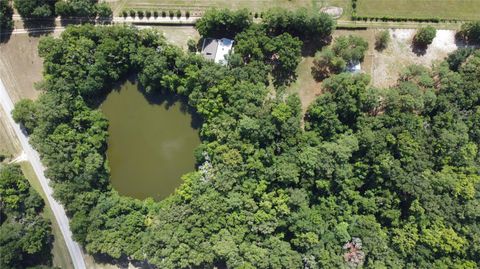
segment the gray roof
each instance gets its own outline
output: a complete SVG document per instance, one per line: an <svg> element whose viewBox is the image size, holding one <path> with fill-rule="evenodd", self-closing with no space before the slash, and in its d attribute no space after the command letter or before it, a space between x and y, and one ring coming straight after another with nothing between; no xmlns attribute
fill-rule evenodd
<svg viewBox="0 0 480 269"><path fill-rule="evenodd" d="M217 50L218 46L218 39L206 38L203 43L202 52L201 52L204 56L206 59L215 60Z"/></svg>

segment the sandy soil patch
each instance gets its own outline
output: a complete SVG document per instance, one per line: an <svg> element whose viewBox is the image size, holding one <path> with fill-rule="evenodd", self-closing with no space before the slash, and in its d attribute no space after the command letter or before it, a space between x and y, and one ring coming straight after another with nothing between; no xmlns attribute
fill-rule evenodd
<svg viewBox="0 0 480 269"><path fill-rule="evenodd" d="M372 79L373 85L377 87L388 87L395 84L401 72L408 66L413 64L417 64L429 67L440 62L450 53L456 50L458 47L455 41L455 31L449 30L438 30L435 38L432 43L428 47L424 54L417 54L413 52L411 44L416 31L413 29L390 29L391 41L387 48L382 52L374 51Z"/></svg>

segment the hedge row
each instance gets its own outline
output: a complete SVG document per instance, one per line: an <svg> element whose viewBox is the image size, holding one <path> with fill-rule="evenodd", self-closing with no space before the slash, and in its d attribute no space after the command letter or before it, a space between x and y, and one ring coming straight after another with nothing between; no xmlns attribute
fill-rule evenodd
<svg viewBox="0 0 480 269"><path fill-rule="evenodd" d="M434 23L445 22L449 21L450 22L457 22L457 20L449 20L441 19L437 17L428 18L410 17L405 17L383 16L359 16L355 14L352 15L352 20L362 21L384 21L405 22L430 22Z"/></svg>
<svg viewBox="0 0 480 269"><path fill-rule="evenodd" d="M175 17L179 18L183 16L182 15L189 19L190 15L190 11L188 10L187 10L182 13L181 9L176 11L170 10L166 11L164 10L160 11L154 10L155 11L147 10L136 10L130 9L132 10L123 10L121 15L125 18L129 16L133 18L137 17L141 18L145 17L149 18L153 16L155 18L162 16L160 17L167 17L167 16L172 18Z"/></svg>

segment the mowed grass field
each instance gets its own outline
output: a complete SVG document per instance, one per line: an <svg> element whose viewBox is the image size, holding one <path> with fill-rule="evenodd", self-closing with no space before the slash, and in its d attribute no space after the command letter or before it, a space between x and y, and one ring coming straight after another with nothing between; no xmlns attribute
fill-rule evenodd
<svg viewBox="0 0 480 269"><path fill-rule="evenodd" d="M246 8L254 12L260 12L273 7L282 7L288 9L294 9L298 7L310 7L312 4L312 0L235 0L231 1L225 0L175 0L168 1L154 0L123 0L113 1L107 2L111 3L115 11L126 9L131 9L129 8L138 9L176 10L178 9L182 10L203 11L209 8L218 8L239 9Z"/></svg>
<svg viewBox="0 0 480 269"><path fill-rule="evenodd" d="M357 16L371 16L380 17L384 16L408 18L430 18L437 17L441 19L476 20L480 20L480 0L357 0Z"/></svg>
<svg viewBox="0 0 480 269"><path fill-rule="evenodd" d="M106 0L112 7L115 14L119 14L124 10L134 9L167 11L172 10L174 11L179 10L200 11L204 11L210 8L218 8L239 9L246 8L251 11L260 13L274 7L278 7L293 10L301 7L319 9L326 6L341 6L346 12L343 13L351 13L351 5L350 0L171 0L167 1L157 0Z"/></svg>

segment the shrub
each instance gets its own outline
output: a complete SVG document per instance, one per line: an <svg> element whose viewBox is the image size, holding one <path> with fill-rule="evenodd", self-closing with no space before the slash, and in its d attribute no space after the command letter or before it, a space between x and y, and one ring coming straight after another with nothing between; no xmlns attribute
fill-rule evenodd
<svg viewBox="0 0 480 269"><path fill-rule="evenodd" d="M388 46L388 44L390 41L390 35L387 29L378 33L375 38L375 48L380 51L384 49Z"/></svg>
<svg viewBox="0 0 480 269"><path fill-rule="evenodd" d="M176 13L177 18L180 18L182 14L180 10L177 10Z"/></svg>
<svg viewBox="0 0 480 269"><path fill-rule="evenodd" d="M162 17L166 17L167 14L166 11L162 11L161 13Z"/></svg>
<svg viewBox="0 0 480 269"><path fill-rule="evenodd" d="M461 65L475 50L474 48L461 48L457 50L448 55L447 59L447 63L448 63L450 69L454 71L458 71L458 70Z"/></svg>
<svg viewBox="0 0 480 269"><path fill-rule="evenodd" d="M436 35L436 30L435 28L431 26L427 26L427 27L420 28L417 32L414 38L414 43L415 45L425 47L432 43L432 42Z"/></svg>
<svg viewBox="0 0 480 269"><path fill-rule="evenodd" d="M140 18L144 17L144 12L145 11L139 10L137 12L138 17Z"/></svg>
<svg viewBox="0 0 480 269"><path fill-rule="evenodd" d="M113 13L111 9L108 5L109 4L103 3L100 3L96 4L96 10L98 17L103 18L108 18L112 17Z"/></svg>
<svg viewBox="0 0 480 269"><path fill-rule="evenodd" d="M316 53L314 58L312 70L311 70L313 77L317 80L322 80L328 77L333 74L339 73L345 70L347 65L347 64L343 58L337 56L331 48L326 48L321 51Z"/></svg>
<svg viewBox="0 0 480 269"><path fill-rule="evenodd" d="M196 52L197 50L197 41L193 39L189 39L187 42L187 46L189 51L192 52Z"/></svg>
<svg viewBox="0 0 480 269"><path fill-rule="evenodd" d="M130 17L135 18L136 17L136 13L135 10L131 10L129 11Z"/></svg>
<svg viewBox="0 0 480 269"><path fill-rule="evenodd" d="M466 23L461 26L460 34L464 40L468 42L469 43L475 43L480 44L480 21L475 21L477 22L470 22Z"/></svg>
<svg viewBox="0 0 480 269"><path fill-rule="evenodd" d="M174 11L170 10L169 11L169 17L173 18L175 14L174 15Z"/></svg>
<svg viewBox="0 0 480 269"><path fill-rule="evenodd" d="M190 12L187 10L185 13L185 17L188 18L190 17Z"/></svg>
<svg viewBox="0 0 480 269"><path fill-rule="evenodd" d="M149 18L150 18L152 14L150 10L147 10L145 13L146 17Z"/></svg>
<svg viewBox="0 0 480 269"><path fill-rule="evenodd" d="M158 11L154 11L153 14L153 15L156 19L159 15Z"/></svg>
<svg viewBox="0 0 480 269"><path fill-rule="evenodd" d="M125 10L122 11L122 15L125 19L128 15L128 12Z"/></svg>
<svg viewBox="0 0 480 269"><path fill-rule="evenodd" d="M351 35L346 36L341 36L337 38L332 46L332 50L334 51L336 55L340 57L348 63L354 63L359 62L363 60L365 51L368 49L368 42L363 39L363 38Z"/></svg>

